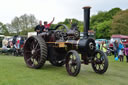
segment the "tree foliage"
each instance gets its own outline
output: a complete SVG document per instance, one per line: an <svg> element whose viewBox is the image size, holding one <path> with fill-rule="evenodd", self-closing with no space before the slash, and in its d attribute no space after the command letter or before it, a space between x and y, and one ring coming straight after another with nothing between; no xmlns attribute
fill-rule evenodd
<svg viewBox="0 0 128 85"><path fill-rule="evenodd" d="M113 18L112 25L111 24L112 28L111 33L114 34L121 34L128 35L128 10L124 10L126 11L122 11L116 14Z"/></svg>
<svg viewBox="0 0 128 85"><path fill-rule="evenodd" d="M115 8L111 9L111 10L107 12L108 11L103 12L103 11L98 12L98 14L97 15L93 15L91 18L90 23L92 29L95 30L96 30L96 38L109 38L110 36L110 30L113 28L111 27L113 16L115 15L122 10L119 8Z"/></svg>
<svg viewBox="0 0 128 85"><path fill-rule="evenodd" d="M8 29L13 30L9 32L13 32L19 35L27 35L27 32L32 31L33 31L34 28L37 24L37 20L34 15L30 14L30 15L25 14L19 17L15 17L12 21L11 24L7 24Z"/></svg>
<svg viewBox="0 0 128 85"><path fill-rule="evenodd" d="M6 26L6 25L1 22L0 23L0 34L7 35L9 34L8 30Z"/></svg>
<svg viewBox="0 0 128 85"><path fill-rule="evenodd" d="M110 32L111 26L110 28L112 21L110 20L108 21L104 21L104 22L97 25L96 33L96 37L99 38L109 38L110 36Z"/></svg>

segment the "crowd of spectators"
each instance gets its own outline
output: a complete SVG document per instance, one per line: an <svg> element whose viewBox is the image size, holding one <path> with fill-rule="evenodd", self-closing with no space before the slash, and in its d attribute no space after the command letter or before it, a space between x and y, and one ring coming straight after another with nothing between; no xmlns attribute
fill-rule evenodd
<svg viewBox="0 0 128 85"><path fill-rule="evenodd" d="M119 59L122 63L124 60L124 56L126 56L126 62L128 62L128 45L125 46L125 48L121 40L119 43L116 39L113 43L113 49L110 49L107 42L104 41L98 42L97 47L97 49L99 49L103 51L107 56L108 54L108 53L110 50L113 51L114 55L114 58L117 59Z"/></svg>
<svg viewBox="0 0 128 85"><path fill-rule="evenodd" d="M3 44L2 48L1 49L2 54L3 53L16 55L21 54L22 49L23 51L23 46L25 42L25 38L20 36L16 36L18 35L14 36L13 37L12 41L8 41L8 43Z"/></svg>

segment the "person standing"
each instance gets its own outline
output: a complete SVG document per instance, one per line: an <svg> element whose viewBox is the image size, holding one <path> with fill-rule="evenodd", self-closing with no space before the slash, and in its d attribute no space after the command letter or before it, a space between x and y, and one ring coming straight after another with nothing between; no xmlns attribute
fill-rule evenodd
<svg viewBox="0 0 128 85"><path fill-rule="evenodd" d="M18 35L16 35L13 37L12 44L15 45L16 44Z"/></svg>
<svg viewBox="0 0 128 85"><path fill-rule="evenodd" d="M118 48L119 52L118 56L121 62L122 61L123 62L124 55L123 50L124 52L124 46L122 42L123 41L120 41L119 46Z"/></svg>
<svg viewBox="0 0 128 85"><path fill-rule="evenodd" d="M107 46L105 41L103 41L103 52L106 53L107 51Z"/></svg>
<svg viewBox="0 0 128 85"><path fill-rule="evenodd" d="M97 42L96 45L96 49L100 49L100 42Z"/></svg>
<svg viewBox="0 0 128 85"><path fill-rule="evenodd" d="M50 28L51 24L54 22L55 18L53 16L53 20L48 24L48 22L46 21L44 21L44 29L45 27L44 31L45 31Z"/></svg>
<svg viewBox="0 0 128 85"><path fill-rule="evenodd" d="M118 43L116 39L115 42L113 44L114 56L114 57L118 56Z"/></svg>
<svg viewBox="0 0 128 85"><path fill-rule="evenodd" d="M40 24L35 27L35 31L37 32L37 35L43 32L44 28L43 24L42 26L42 21L40 19L39 23Z"/></svg>
<svg viewBox="0 0 128 85"><path fill-rule="evenodd" d="M105 54L107 50L106 45L104 41L101 41L100 47L100 51L101 49Z"/></svg>
<svg viewBox="0 0 128 85"><path fill-rule="evenodd" d="M126 45L126 48L124 48L126 59L127 64L128 62L128 45Z"/></svg>
<svg viewBox="0 0 128 85"><path fill-rule="evenodd" d="M101 41L100 44L100 50L104 51L103 50L103 41Z"/></svg>

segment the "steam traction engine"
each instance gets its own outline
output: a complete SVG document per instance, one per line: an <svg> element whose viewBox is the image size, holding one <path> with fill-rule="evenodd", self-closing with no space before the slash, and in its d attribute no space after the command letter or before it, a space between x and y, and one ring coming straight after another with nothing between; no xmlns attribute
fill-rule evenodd
<svg viewBox="0 0 128 85"><path fill-rule="evenodd" d="M84 7L84 35L82 39L80 39L80 33L76 24L72 25L71 29L68 29L68 27L66 25L62 24L56 26L55 29L51 29L36 36L29 37L26 41L25 45L24 46L24 59L28 67L37 69L41 68L44 64L46 60L49 60L52 65L57 66L62 66L65 64L68 74L72 76L76 76L80 71L81 65L81 63L86 64L87 64L91 63L92 65L93 70L97 73L102 74L107 71L108 65L108 60L106 55L102 51L98 50L96 50L95 44L95 40L89 37L88 36L89 25L90 13L90 7Z"/></svg>

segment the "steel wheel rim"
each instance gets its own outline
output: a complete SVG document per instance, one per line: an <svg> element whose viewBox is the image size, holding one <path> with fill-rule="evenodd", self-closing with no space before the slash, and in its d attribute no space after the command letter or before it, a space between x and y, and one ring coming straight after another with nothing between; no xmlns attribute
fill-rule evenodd
<svg viewBox="0 0 128 85"><path fill-rule="evenodd" d="M97 53L95 56L93 61L94 67L97 71L100 71L104 70L105 62L104 54L103 56L101 53Z"/></svg>
<svg viewBox="0 0 128 85"><path fill-rule="evenodd" d="M29 65L31 67L33 67L39 64L40 62L40 57L41 53L40 46L38 42L35 38L30 38L27 42L26 40L24 51L25 60L28 66Z"/></svg>
<svg viewBox="0 0 128 85"><path fill-rule="evenodd" d="M77 76L80 71L80 68L81 64L79 56L76 52L77 51L70 51L68 55L65 57L67 57L66 60L66 67L67 71L69 74L69 75L73 76Z"/></svg>

